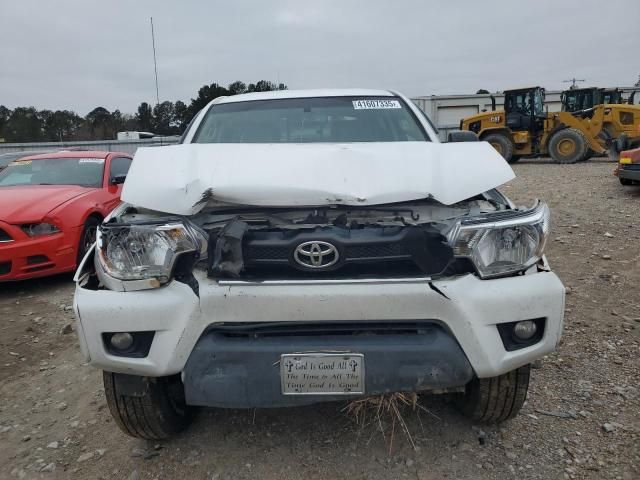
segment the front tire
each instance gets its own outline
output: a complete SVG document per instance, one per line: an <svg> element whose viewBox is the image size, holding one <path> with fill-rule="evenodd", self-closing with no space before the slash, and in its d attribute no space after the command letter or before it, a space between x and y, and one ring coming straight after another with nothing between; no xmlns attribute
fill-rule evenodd
<svg viewBox="0 0 640 480"><path fill-rule="evenodd" d="M195 409L186 405L184 397L184 389L179 375L168 377L146 377L142 379L145 386L144 392L135 396L122 395L118 390L114 373L104 371L103 376L104 388L108 407L116 423L123 432L133 437L149 440L158 440L167 439L185 429L192 421Z"/></svg>
<svg viewBox="0 0 640 480"><path fill-rule="evenodd" d="M578 129L568 128L559 131L552 136L549 142L549 154L555 162L563 164L570 164L575 163L583 159L586 155L589 147L586 138Z"/></svg>
<svg viewBox="0 0 640 480"><path fill-rule="evenodd" d="M512 418L518 414L526 399L530 375L530 365L526 365L496 377L479 379L475 378L466 385L465 393L460 395L457 399L458 408L467 416L476 421L488 423L498 423Z"/></svg>
<svg viewBox="0 0 640 480"><path fill-rule="evenodd" d="M482 140L490 143L497 152L500 153L507 162L512 163L513 154L514 150L514 144L511 138L503 134L496 133L490 134L483 138Z"/></svg>
<svg viewBox="0 0 640 480"><path fill-rule="evenodd" d="M86 220L82 231L77 249L77 256L76 265L78 266L88 251L96 240L97 229L101 222L100 219L94 216L90 216Z"/></svg>

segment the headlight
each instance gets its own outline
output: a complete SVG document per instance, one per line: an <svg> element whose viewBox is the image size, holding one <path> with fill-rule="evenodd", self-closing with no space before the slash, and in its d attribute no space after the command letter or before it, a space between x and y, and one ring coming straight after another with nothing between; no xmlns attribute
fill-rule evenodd
<svg viewBox="0 0 640 480"><path fill-rule="evenodd" d="M523 211L499 212L476 219L463 220L449 233L448 238L454 250L454 255L471 259L482 278L488 278L522 271L534 264L542 257L549 231L550 212L546 204L539 203L529 210Z"/></svg>
<svg viewBox="0 0 640 480"><path fill-rule="evenodd" d="M31 237L38 236L48 235L60 232L59 228L52 224L48 223L36 223L34 224L26 224L21 226L22 230Z"/></svg>
<svg viewBox="0 0 640 480"><path fill-rule="evenodd" d="M98 230L97 241L97 260L103 269L109 276L123 281L138 280L154 280L149 283L148 287L159 286L168 282L171 277L175 263L180 255L192 252L199 256L206 253L207 240L204 235L193 227L178 221L160 224L102 224Z"/></svg>

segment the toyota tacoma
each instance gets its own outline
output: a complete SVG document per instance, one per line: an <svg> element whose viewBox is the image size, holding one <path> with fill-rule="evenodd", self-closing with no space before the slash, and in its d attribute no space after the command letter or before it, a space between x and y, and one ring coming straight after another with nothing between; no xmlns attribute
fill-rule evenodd
<svg viewBox="0 0 640 480"><path fill-rule="evenodd" d="M75 310L80 348L88 363L102 370L107 404L119 428L132 436L149 439L167 438L188 426L197 407L234 408L286 407L396 392L450 393L462 411L476 421L501 422L517 414L526 399L531 362L555 350L563 325L564 287L545 260L544 251L549 232L549 208L542 202L520 209L496 189L515 176L511 168L492 147L468 132L452 132L443 144L427 116L408 99L397 92L355 89L264 92L217 98L196 115L178 145L137 151L122 191L123 203L98 227L97 240L76 272Z"/></svg>

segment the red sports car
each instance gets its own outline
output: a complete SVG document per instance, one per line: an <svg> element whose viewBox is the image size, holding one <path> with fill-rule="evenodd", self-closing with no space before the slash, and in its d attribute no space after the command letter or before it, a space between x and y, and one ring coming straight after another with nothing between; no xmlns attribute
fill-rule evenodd
<svg viewBox="0 0 640 480"><path fill-rule="evenodd" d="M0 282L26 279L74 270L95 239L97 227L104 217L119 203L122 186L132 160L131 156L125 153L90 151L62 151L54 153L24 157L12 162L0 172Z"/></svg>

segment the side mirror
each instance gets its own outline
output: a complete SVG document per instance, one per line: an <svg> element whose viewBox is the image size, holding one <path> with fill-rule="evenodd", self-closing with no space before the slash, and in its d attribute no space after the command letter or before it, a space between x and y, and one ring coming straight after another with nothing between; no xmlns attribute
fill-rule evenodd
<svg viewBox="0 0 640 480"><path fill-rule="evenodd" d="M111 185L115 185L122 184L124 183L126 179L126 175L118 175L111 177L109 184Z"/></svg>
<svg viewBox="0 0 640 480"><path fill-rule="evenodd" d="M479 140L478 135L472 131L464 130L454 130L447 133L447 143L470 142L478 142Z"/></svg>

